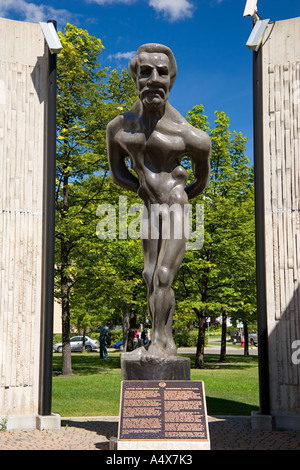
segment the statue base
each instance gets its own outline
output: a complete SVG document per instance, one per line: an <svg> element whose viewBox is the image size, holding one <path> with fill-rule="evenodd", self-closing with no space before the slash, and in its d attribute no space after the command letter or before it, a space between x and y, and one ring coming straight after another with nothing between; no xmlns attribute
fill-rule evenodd
<svg viewBox="0 0 300 470"><path fill-rule="evenodd" d="M135 351L128 353L121 353L121 362L122 380L190 380L190 359L181 357L173 356L162 357L148 354L146 350L143 348L138 348L144 350L135 354Z"/></svg>

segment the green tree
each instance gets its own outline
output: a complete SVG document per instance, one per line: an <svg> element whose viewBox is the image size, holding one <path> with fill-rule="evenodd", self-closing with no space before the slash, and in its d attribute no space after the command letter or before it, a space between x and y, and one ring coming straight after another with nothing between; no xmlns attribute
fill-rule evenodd
<svg viewBox="0 0 300 470"><path fill-rule="evenodd" d="M104 158L95 146L94 134L101 132L101 120L99 125L97 117L99 117L99 96L103 95L105 72L99 68L98 57L103 48L101 40L90 36L83 30L67 24L65 34L59 33L63 48L58 57L57 126L58 130L57 161L56 214L56 266L59 276L58 280L62 310L63 375L71 374L70 329L70 291L77 281L76 276L76 267L72 259L72 253L76 248L80 239L84 234L84 210L88 203L87 197L91 199L96 196L84 188L86 195L83 195L84 178L98 170L105 174L107 170Z"/></svg>
<svg viewBox="0 0 300 470"><path fill-rule="evenodd" d="M84 330L100 321L99 315L107 316L113 310L106 294L109 282L102 265L99 267L99 259L103 260L103 249L105 245L96 238L97 212L99 204L108 202L118 195L115 189L108 179L109 172L106 151L106 127L109 121L133 102L133 81L125 71L119 72L101 68L99 60L104 47L101 40L88 34L88 32L67 23L64 33L59 33L63 48L58 57L57 124L58 133L57 140L56 218L56 296L61 303L62 313L62 329L63 355L62 374L67 375L72 373L70 342L70 320ZM101 285L103 292L99 295Z"/></svg>

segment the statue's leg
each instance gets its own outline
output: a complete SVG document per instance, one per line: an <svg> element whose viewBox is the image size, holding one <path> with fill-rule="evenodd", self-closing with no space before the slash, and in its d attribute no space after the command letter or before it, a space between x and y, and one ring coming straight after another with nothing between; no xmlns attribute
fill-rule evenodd
<svg viewBox="0 0 300 470"><path fill-rule="evenodd" d="M158 255L159 249L159 239L151 239L150 223L149 222L149 211L146 205L144 205L141 222L141 239L143 254L144 261L143 278L145 280L147 288L147 296L148 310L152 324L153 320L151 308L149 304L149 299L153 289L153 276Z"/></svg>
<svg viewBox="0 0 300 470"><path fill-rule="evenodd" d="M153 324L153 318L152 311L150 303L150 297L152 293L153 289L153 276L155 269L156 264L159 250L158 245L159 245L158 240L154 240L142 239L142 247L143 251L144 261L143 277L146 283L147 287L147 293L148 309L151 321Z"/></svg>
<svg viewBox="0 0 300 470"><path fill-rule="evenodd" d="M159 354L176 355L176 347L173 339L172 330L172 323L175 306L175 296L172 288L172 284L182 261L185 252L186 244L186 240L183 235L178 237L178 229L174 236L174 228L176 224L183 224L180 210L177 214L171 214L169 238L161 238L159 246L159 251L153 274L152 289L149 296L149 304L152 314L152 321L151 344L148 351L154 354Z"/></svg>

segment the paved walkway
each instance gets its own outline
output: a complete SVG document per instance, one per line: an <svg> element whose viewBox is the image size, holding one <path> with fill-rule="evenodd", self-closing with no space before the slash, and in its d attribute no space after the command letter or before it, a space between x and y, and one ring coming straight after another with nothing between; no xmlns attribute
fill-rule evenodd
<svg viewBox="0 0 300 470"><path fill-rule="evenodd" d="M24 431L19 430L0 432L0 450L109 450L109 441L111 437L117 436L118 424L118 417L90 417L86 418L63 418L61 431L40 431L36 430ZM211 450L300 450L300 431L259 431L251 429L250 419L246 417L237 417L215 418L209 417L209 423Z"/></svg>

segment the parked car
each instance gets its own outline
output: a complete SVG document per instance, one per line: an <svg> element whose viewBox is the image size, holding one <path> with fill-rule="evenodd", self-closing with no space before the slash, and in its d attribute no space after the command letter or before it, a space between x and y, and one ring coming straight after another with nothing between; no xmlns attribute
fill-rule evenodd
<svg viewBox="0 0 300 470"><path fill-rule="evenodd" d="M82 352L83 338L83 336L75 336L70 339L71 352L75 352L77 351ZM85 347L88 353L96 350L99 349L99 342L87 336L85 336ZM61 353L62 351L62 343L56 343L53 347L53 351L56 352Z"/></svg>
<svg viewBox="0 0 300 470"><path fill-rule="evenodd" d="M252 332L250 333L249 334L249 343L252 345L257 345L258 343L258 339L257 334L256 332Z"/></svg>
<svg viewBox="0 0 300 470"><path fill-rule="evenodd" d="M240 343L241 341L241 335L239 330L231 330L230 333L231 341L233 344Z"/></svg>
<svg viewBox="0 0 300 470"><path fill-rule="evenodd" d="M115 343L113 347L116 349L123 350L123 341L119 341Z"/></svg>

